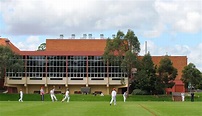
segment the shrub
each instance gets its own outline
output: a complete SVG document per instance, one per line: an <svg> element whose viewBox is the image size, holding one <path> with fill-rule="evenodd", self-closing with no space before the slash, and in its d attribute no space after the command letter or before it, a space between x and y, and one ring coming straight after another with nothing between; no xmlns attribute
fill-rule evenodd
<svg viewBox="0 0 202 116"><path fill-rule="evenodd" d="M134 89L132 93L132 95L148 95L148 92L144 90L138 89Z"/></svg>

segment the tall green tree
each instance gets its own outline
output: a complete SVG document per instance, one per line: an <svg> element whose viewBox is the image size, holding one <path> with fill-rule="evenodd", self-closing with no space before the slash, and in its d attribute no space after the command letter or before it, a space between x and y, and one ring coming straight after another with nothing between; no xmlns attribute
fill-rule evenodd
<svg viewBox="0 0 202 116"><path fill-rule="evenodd" d="M195 88L198 89L202 89L201 87L202 85L202 75L201 73L196 67L193 63L189 63L187 66L186 65L182 71L182 76L181 80L184 82L185 86L186 89L189 85L190 83L190 86Z"/></svg>
<svg viewBox="0 0 202 116"><path fill-rule="evenodd" d="M177 70L174 66L173 68L173 64L172 61L168 58L170 57L166 55L166 56L161 59L160 64L157 70L158 72L158 80L157 78L158 82L157 80L158 83L157 83L159 86L159 88L163 88L165 91L165 88L172 88L174 85L175 84L174 81L177 75Z"/></svg>
<svg viewBox="0 0 202 116"><path fill-rule="evenodd" d="M156 67L155 67L151 57L150 53L146 54L145 54L141 62L141 66L136 75L135 82L136 83L132 85L136 86L134 87L145 91L147 91L147 93L154 94L154 92L156 89Z"/></svg>
<svg viewBox="0 0 202 116"><path fill-rule="evenodd" d="M137 68L138 62L137 56L140 51L140 45L139 41L137 37L132 30L128 30L125 36L124 32L118 31L116 35L113 39L107 39L107 43L105 49L105 51L103 55L104 60L108 62L109 63L113 61L113 60L117 60L119 61L118 64L122 69L123 71L127 73L128 81L128 85L127 90L129 93L129 85L132 83L133 79L132 73L132 69Z"/></svg>
<svg viewBox="0 0 202 116"><path fill-rule="evenodd" d="M16 72L23 69L23 61L21 60L20 59L21 56L20 56L11 50L9 47L0 45L0 70L1 78L4 78L5 77L6 69L11 69L15 72Z"/></svg>

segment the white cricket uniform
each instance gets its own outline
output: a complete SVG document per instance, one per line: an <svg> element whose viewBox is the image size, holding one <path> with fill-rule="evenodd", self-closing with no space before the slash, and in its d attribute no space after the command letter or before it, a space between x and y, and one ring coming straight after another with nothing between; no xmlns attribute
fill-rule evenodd
<svg viewBox="0 0 202 116"><path fill-rule="evenodd" d="M69 91L67 90L65 94L65 96L62 101L62 102L67 99L67 101L68 103L70 98L69 95Z"/></svg>
<svg viewBox="0 0 202 116"><path fill-rule="evenodd" d="M42 87L40 90L41 100L44 101L44 91Z"/></svg>
<svg viewBox="0 0 202 116"><path fill-rule="evenodd" d="M185 97L185 93L181 93L182 101L184 101Z"/></svg>
<svg viewBox="0 0 202 116"><path fill-rule="evenodd" d="M20 93L20 97L19 102L23 102L23 99L22 101L23 97L23 93L21 89Z"/></svg>
<svg viewBox="0 0 202 116"><path fill-rule="evenodd" d="M54 89L53 88L50 92L50 94L52 102L57 101L57 99L54 93Z"/></svg>
<svg viewBox="0 0 202 116"><path fill-rule="evenodd" d="M123 95L124 103L126 100L127 93L125 91Z"/></svg>
<svg viewBox="0 0 202 116"><path fill-rule="evenodd" d="M111 105L113 101L115 106L116 104L116 94L117 94L115 90L113 90L111 94L111 98L110 105Z"/></svg>

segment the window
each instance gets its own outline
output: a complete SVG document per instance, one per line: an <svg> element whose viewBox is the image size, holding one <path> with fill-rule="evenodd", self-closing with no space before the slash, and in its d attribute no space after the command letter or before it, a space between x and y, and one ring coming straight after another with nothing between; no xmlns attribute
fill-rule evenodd
<svg viewBox="0 0 202 116"><path fill-rule="evenodd" d="M68 77L84 77L88 76L86 74L86 65L87 67L86 62L86 58L88 57L84 56L68 56Z"/></svg>

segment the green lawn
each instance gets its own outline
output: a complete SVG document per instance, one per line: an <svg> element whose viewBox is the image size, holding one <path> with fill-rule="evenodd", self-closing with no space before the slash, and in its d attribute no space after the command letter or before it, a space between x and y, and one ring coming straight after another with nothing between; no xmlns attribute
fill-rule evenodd
<svg viewBox="0 0 202 116"><path fill-rule="evenodd" d="M118 101L116 106L112 105L111 107L109 104L109 102L105 101L70 101L69 103L63 102L65 103L58 102L44 101L46 102L36 101L26 101L22 102L12 101L0 101L0 116L201 116L202 114L202 102L172 102L168 101L164 102L160 101L130 101L125 103L121 101Z"/></svg>
<svg viewBox="0 0 202 116"><path fill-rule="evenodd" d="M129 101L172 101L172 96L162 95L157 96L151 95L134 95L136 96L131 96L126 100ZM108 101L112 98L111 97L110 95L101 96L97 95L98 96L89 95L73 94L70 95L71 101ZM0 94L0 101L18 101L19 97L19 94ZM39 94L24 94L23 96L23 100L26 101L40 101L41 99ZM123 97L120 93L118 96L117 94L117 101L123 101ZM45 101L51 101L50 96L49 94L45 94ZM56 94L56 96L58 100L62 100L63 96L62 94Z"/></svg>

